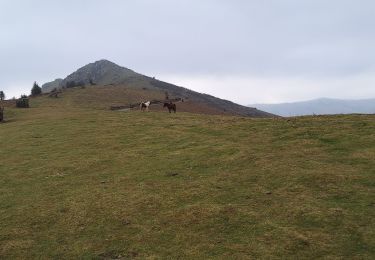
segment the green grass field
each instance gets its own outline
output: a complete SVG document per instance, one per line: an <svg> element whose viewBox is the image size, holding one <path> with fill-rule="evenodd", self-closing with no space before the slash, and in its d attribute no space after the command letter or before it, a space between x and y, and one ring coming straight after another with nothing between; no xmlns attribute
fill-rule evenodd
<svg viewBox="0 0 375 260"><path fill-rule="evenodd" d="M102 109L92 109L66 105L68 100L43 97L31 100L31 109L6 109L6 123L0 124L0 258L18 259L74 259L78 258L95 259L137 258L142 259L226 259L277 258L292 259L315 258L348 259L375 259L375 116L348 115L344 116L304 117L292 119L254 119L233 117L198 115L186 113L171 114L159 112L113 112Z"/></svg>

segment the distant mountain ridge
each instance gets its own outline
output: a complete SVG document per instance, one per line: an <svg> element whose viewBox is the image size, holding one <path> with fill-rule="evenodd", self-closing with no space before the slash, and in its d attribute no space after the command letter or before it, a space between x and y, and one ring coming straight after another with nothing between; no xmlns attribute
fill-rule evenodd
<svg viewBox="0 0 375 260"><path fill-rule="evenodd" d="M315 114L319 115L338 114L353 114L357 113L362 114L375 114L375 98L370 99L352 100L333 99L327 98L321 98L315 100L296 102L289 103L269 104L253 104L248 106L255 107L264 111L278 115L287 117L288 116L296 116L311 115Z"/></svg>
<svg viewBox="0 0 375 260"><path fill-rule="evenodd" d="M42 86L42 92L45 93L51 92L54 88L58 89L78 85L76 86L88 85L107 86L130 87L143 90L145 91L150 90L162 92L167 92L172 96L179 97L196 103L197 104L203 104L223 114L227 114L254 117L274 117L275 115L256 109L236 104L230 101L217 98L213 96L196 92L186 88L181 87L146 76L124 67L122 67L108 60L100 60L82 67L69 75L64 79L56 79L55 81L46 83Z"/></svg>

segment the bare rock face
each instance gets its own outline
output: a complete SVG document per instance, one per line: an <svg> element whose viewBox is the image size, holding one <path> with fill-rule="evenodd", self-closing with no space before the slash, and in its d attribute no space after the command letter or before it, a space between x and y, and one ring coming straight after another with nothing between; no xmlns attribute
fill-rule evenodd
<svg viewBox="0 0 375 260"><path fill-rule="evenodd" d="M102 60L89 64L79 69L75 72L66 77L62 82L62 86L66 86L70 82L74 82L78 84L85 85L90 85L95 84L99 85L116 84L120 84L131 78L141 77L143 76L129 69L120 66L114 63L107 60Z"/></svg>
<svg viewBox="0 0 375 260"><path fill-rule="evenodd" d="M63 80L63 79L58 78L60 79L57 79L51 82L43 84L42 87L42 93L48 93L54 90L54 89L58 89L61 88Z"/></svg>
<svg viewBox="0 0 375 260"><path fill-rule="evenodd" d="M119 84L123 83L129 80L144 77L144 76L135 72L131 70L120 66L114 63L107 60L100 60L93 63L91 63L81 68L69 75L64 79L58 79L52 82L47 83L42 86L43 93L51 92L55 88L70 87L86 85L96 85Z"/></svg>

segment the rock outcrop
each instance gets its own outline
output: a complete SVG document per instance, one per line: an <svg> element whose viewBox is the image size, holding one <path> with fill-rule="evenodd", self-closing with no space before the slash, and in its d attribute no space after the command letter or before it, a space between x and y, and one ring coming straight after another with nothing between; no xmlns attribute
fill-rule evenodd
<svg viewBox="0 0 375 260"><path fill-rule="evenodd" d="M48 93L54 90L54 89L58 89L62 87L62 85L63 79L59 79L61 78L57 79L51 82L46 83L42 85L42 93Z"/></svg>

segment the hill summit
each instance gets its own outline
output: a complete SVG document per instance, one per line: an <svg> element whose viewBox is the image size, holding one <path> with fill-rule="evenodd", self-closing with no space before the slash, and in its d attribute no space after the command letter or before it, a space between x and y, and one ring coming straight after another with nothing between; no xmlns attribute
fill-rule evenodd
<svg viewBox="0 0 375 260"><path fill-rule="evenodd" d="M80 82L79 81L89 85L91 80L94 84L102 85L113 84L120 84L131 78L141 77L141 75L129 69L120 66L110 61L106 60L101 60L96 62L89 64L79 69L75 72L66 77L62 82L62 84L67 83L70 81Z"/></svg>
<svg viewBox="0 0 375 260"><path fill-rule="evenodd" d="M227 100L220 99L210 95L199 93L183 87L181 87L140 74L132 70L118 65L110 61L104 59L86 65L69 75L64 79L57 79L42 86L43 93L51 92L54 89L69 88L77 86L91 86L103 89L101 95L113 96L115 91L118 94L119 88L136 90L140 91L137 99L142 99L147 96L149 98L153 97L158 98L166 93L172 97L177 97L188 101L185 111L202 113L235 115L255 117L273 117L275 115L253 108L240 105ZM147 90L149 95L144 95ZM160 93L153 96L151 94ZM136 102L141 100L133 100Z"/></svg>
<svg viewBox="0 0 375 260"><path fill-rule="evenodd" d="M47 83L42 86L42 90L46 93L51 91L55 88L59 88L67 86L70 82L74 82L78 84L88 85L93 83L99 85L120 84L132 78L142 77L143 76L129 69L120 66L108 60L103 59L92 63L88 64L82 67L69 75L64 79L56 79L55 81Z"/></svg>

